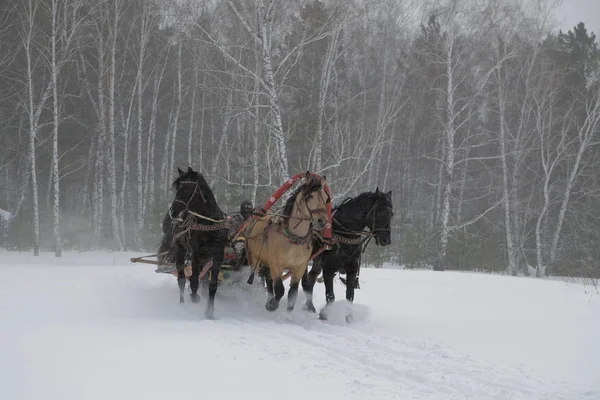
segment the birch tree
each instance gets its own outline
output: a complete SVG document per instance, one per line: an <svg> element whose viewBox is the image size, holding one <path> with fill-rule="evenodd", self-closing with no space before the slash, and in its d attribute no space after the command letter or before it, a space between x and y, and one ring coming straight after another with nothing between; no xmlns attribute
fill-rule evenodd
<svg viewBox="0 0 600 400"><path fill-rule="evenodd" d="M41 2L37 0L25 0L19 9L20 27L20 37L25 58L25 76L24 84L27 94L25 101L29 125L28 155L30 166L30 177L32 188L32 192L34 243L34 256L39 256L40 242L39 203L37 166L36 161L36 142L39 130L40 115L51 93L52 82L43 71L36 68L42 56L41 52L43 47L39 42L40 38L38 27L35 22L41 12Z"/></svg>
<svg viewBox="0 0 600 400"><path fill-rule="evenodd" d="M115 145L116 125L115 111L116 107L116 79L117 49L117 42L119 31L122 4L120 0L113 0L112 7L111 4L107 4L107 14L109 30L109 64L108 87L108 130L106 158L108 174L109 193L111 209L111 216L112 238L116 246L122 251L124 248L119 231L119 222L117 198L116 153Z"/></svg>
<svg viewBox="0 0 600 400"><path fill-rule="evenodd" d="M557 90L553 83L560 78L551 74L544 74L538 78L540 87L532 96L535 121L535 128L539 143L539 158L542 172L541 176L542 180L542 203L541 208L536 219L535 230L536 256L537 266L536 275L540 278L546 264L544 258L546 248L542 234L543 225L546 221L547 213L551 206L551 187L554 182L556 169L563 160L565 150L568 145L568 134L571 122L568 118L560 121L561 116L557 105Z"/></svg>
<svg viewBox="0 0 600 400"><path fill-rule="evenodd" d="M53 199L53 218L55 245L55 256L60 257L62 253L62 247L60 229L60 181L61 177L59 167L60 154L58 145L59 139L59 128L61 123L59 89L59 77L65 64L74 58L75 37L79 32L80 26L84 23L85 17L80 14L81 1L77 0L50 0L49 11L51 22L50 45L51 50L50 61L50 67L52 94L52 114L53 118L52 125L52 165Z"/></svg>

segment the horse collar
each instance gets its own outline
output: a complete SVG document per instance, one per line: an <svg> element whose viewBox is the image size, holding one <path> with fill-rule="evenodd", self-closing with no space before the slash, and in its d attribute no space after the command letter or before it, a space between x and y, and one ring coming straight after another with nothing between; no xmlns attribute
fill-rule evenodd
<svg viewBox="0 0 600 400"><path fill-rule="evenodd" d="M299 236L294 234L286 227L282 224L277 224L276 231L284 236L291 243L295 245L307 245L311 243L312 233L312 227L305 236Z"/></svg>

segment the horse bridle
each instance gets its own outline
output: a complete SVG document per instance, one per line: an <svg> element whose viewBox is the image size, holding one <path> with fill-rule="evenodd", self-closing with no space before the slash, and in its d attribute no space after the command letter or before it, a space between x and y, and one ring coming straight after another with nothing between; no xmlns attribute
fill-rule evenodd
<svg viewBox="0 0 600 400"><path fill-rule="evenodd" d="M320 213L327 213L327 208L319 208L311 209L308 207L309 195L313 193L318 191L317 190L307 193L306 196L303 192L303 196L302 200L304 201L306 208L309 212L310 217L306 217L304 212L300 211L303 217L302 218L294 217L294 219L298 219L300 221L296 224L296 228L302 221L311 221L311 229L315 230L320 231L325 229L325 227L319 230L314 227L312 223L312 215ZM328 199L323 200L321 192L323 189L322 187L318 190L319 196L326 204ZM292 217L287 217L290 219Z"/></svg>
<svg viewBox="0 0 600 400"><path fill-rule="evenodd" d="M176 216L172 216L172 208L169 209L169 215L171 219L175 220L182 221L181 216L185 211L189 211L189 204L194 197L197 191L199 192L202 199L206 204L206 199L201 191L199 191L199 187L198 182L194 181L183 181L179 182L180 185L187 184L194 184L194 190L190 196L187 202L186 202L177 198L177 193L173 202L183 203L184 207L180 213ZM179 185L177 192L181 187Z"/></svg>
<svg viewBox="0 0 600 400"><path fill-rule="evenodd" d="M374 206L368 211L366 216L365 221L369 219L369 215L372 211L373 215L372 222L372 227L371 231L374 236L377 232L385 232L390 231L391 233L391 226L389 229L383 228L385 229L376 229L376 210L378 207L377 201ZM393 211L392 207L386 206L385 206L381 208L387 212L388 216L388 217L384 224L385 225L390 222L393 217Z"/></svg>

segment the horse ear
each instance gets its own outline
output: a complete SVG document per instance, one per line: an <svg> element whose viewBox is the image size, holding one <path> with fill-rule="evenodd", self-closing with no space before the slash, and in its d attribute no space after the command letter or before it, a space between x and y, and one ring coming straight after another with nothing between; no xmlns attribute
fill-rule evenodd
<svg viewBox="0 0 600 400"><path fill-rule="evenodd" d="M177 168L179 176L185 175L184 174L184 173L179 167Z"/></svg>
<svg viewBox="0 0 600 400"><path fill-rule="evenodd" d="M188 173L192 173L193 171L192 167L190 166L188 166Z"/></svg>
<svg viewBox="0 0 600 400"><path fill-rule="evenodd" d="M308 181L310 180L311 176L310 172L308 169L305 174L305 180Z"/></svg>
<svg viewBox="0 0 600 400"><path fill-rule="evenodd" d="M324 175L321 179L321 185L324 186L327 184L326 179L326 175Z"/></svg>
<svg viewBox="0 0 600 400"><path fill-rule="evenodd" d="M392 194L392 191L391 190L387 193L391 198Z"/></svg>
<svg viewBox="0 0 600 400"><path fill-rule="evenodd" d="M378 194L379 193L379 189L377 185L376 190L376 192L374 193Z"/></svg>

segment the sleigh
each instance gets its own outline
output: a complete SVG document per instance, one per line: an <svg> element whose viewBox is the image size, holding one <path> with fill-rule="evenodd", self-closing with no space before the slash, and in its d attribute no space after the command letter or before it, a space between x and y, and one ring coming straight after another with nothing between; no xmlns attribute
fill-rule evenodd
<svg viewBox="0 0 600 400"><path fill-rule="evenodd" d="M229 281L235 272L240 270L243 266L241 262L244 254L234 247L241 247L238 243L243 242L243 238L238 238L233 245L227 246L225 249L223 262L221 266L218 278L219 283ZM133 263L141 263L155 265L157 266L156 273L170 274L177 277L177 271L173 256L169 254L158 253L139 257L129 259ZM209 281L211 277L211 272L212 260L209 261L203 265L200 275L200 280ZM191 260L186 256L184 270L185 275L188 281L192 273ZM165 261L159 262L157 258L164 255ZM156 257L156 260L147 259Z"/></svg>

